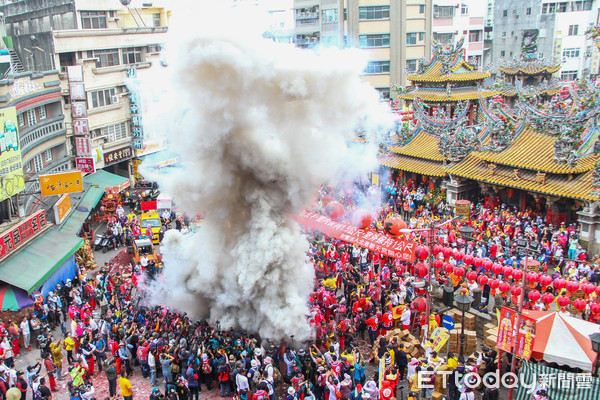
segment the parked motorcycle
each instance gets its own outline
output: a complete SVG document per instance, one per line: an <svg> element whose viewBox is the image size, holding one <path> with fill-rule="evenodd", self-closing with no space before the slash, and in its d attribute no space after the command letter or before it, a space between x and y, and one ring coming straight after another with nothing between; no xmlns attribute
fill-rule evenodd
<svg viewBox="0 0 600 400"><path fill-rule="evenodd" d="M115 248L115 244L113 240L109 237L106 235L102 235L103 237L101 245L102 251L104 253L108 252L107 251Z"/></svg>
<svg viewBox="0 0 600 400"><path fill-rule="evenodd" d="M93 247L94 251L97 251L101 249L102 247L102 241L104 237L104 235L102 234L97 234L93 244Z"/></svg>

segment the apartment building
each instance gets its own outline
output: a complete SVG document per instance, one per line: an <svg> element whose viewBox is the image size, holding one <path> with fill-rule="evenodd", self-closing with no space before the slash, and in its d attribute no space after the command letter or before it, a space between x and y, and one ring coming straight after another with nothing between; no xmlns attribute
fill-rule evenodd
<svg viewBox="0 0 600 400"><path fill-rule="evenodd" d="M138 99L130 93L126 85L127 79L135 78L137 70L150 67L154 63L160 61L160 52L170 13L161 1L144 2L135 0L126 6L117 1L107 0L34 0L25 2L8 3L0 7L5 17L5 30L12 41L13 73L20 69L34 72L58 69L67 134L67 148L71 156L71 166L90 173L100 168L124 176L132 176L131 159L162 150L167 145L163 140L154 142L152 138L144 138Z"/></svg>
<svg viewBox="0 0 600 400"><path fill-rule="evenodd" d="M294 0L296 32L295 42L298 47L328 46L343 47L356 47L364 50L369 58L364 74L364 79L380 92L383 98L389 98L391 92L396 85L406 85L406 68L414 68L422 57L429 58L432 28L432 0Z"/></svg>
<svg viewBox="0 0 600 400"><path fill-rule="evenodd" d="M487 9L487 4L480 0L464 0L460 1L452 0L434 0L433 9L433 38L438 41L444 43L455 43L460 39L464 37L464 48L465 52L464 57L470 63L479 67L484 66L484 56L487 50L484 45Z"/></svg>

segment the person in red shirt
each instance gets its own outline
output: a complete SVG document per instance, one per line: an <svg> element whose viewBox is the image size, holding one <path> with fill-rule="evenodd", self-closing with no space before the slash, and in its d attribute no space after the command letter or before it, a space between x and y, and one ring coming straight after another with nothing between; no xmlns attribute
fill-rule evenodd
<svg viewBox="0 0 600 400"><path fill-rule="evenodd" d="M367 326L370 340L371 341L371 345L373 345L376 339L378 326L379 322L376 315L375 314L371 314L370 316L365 322Z"/></svg>

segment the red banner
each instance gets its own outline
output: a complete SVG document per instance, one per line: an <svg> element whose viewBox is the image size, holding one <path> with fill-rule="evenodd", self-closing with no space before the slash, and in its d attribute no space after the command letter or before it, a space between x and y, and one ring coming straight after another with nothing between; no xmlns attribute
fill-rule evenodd
<svg viewBox="0 0 600 400"><path fill-rule="evenodd" d="M19 247L24 243L32 238L46 227L47 223L45 211L44 210L40 210L6 232L0 237L0 259Z"/></svg>
<svg viewBox="0 0 600 400"><path fill-rule="evenodd" d="M157 208L157 202L155 201L142 201L140 204L140 206L142 211L151 210L156 210Z"/></svg>
<svg viewBox="0 0 600 400"><path fill-rule="evenodd" d="M507 352L512 353L512 348L514 337L514 331L516 320L516 311L509 308L503 306L501 309L499 323L497 341L497 349Z"/></svg>
<svg viewBox="0 0 600 400"><path fill-rule="evenodd" d="M536 320L526 316L522 315L521 320L518 336L516 352L517 357L523 358L529 360L531 357L535 340L536 332Z"/></svg>
<svg viewBox="0 0 600 400"><path fill-rule="evenodd" d="M308 211L304 211L298 216L293 218L300 224L319 231L329 236L351 243L355 244L373 251L378 252L385 256L400 259L404 261L411 262L415 261L415 253L416 243L398 239L394 239L388 236L374 232L363 230L351 225L334 221L326 216Z"/></svg>

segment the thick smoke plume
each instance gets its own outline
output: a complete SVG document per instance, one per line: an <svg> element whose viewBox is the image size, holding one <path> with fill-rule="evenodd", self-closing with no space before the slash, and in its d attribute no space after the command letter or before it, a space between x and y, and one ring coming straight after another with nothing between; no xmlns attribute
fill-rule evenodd
<svg viewBox="0 0 600 400"><path fill-rule="evenodd" d="M196 18L192 24L179 21L172 26L184 26L167 42L166 67L157 75L147 76L142 83L161 95L145 105L144 122L168 129L171 150L177 153L182 167L158 178L161 189L171 194L177 205L190 214L205 210L205 221L196 233L183 235L176 231L166 232L162 247L165 269L162 279L152 290L154 301L214 322L219 320L222 328L237 327L277 340L294 335L296 339L306 339L310 333L304 317L308 314L307 295L312 291L314 275L312 266L306 262L307 240L300 234L301 228L290 217L311 204L317 185L330 181L351 156L354 166L373 166L373 152L368 158L348 150L345 141L359 120L369 114L372 122L387 113L378 100L378 94L357 76L364 66L356 52L324 51L319 55L285 45L278 45L245 28L252 18L246 9L241 15L245 25L235 25L236 12L226 11L227 25L219 17L223 12L206 12L187 12ZM198 22L197 15L207 16Z"/></svg>

